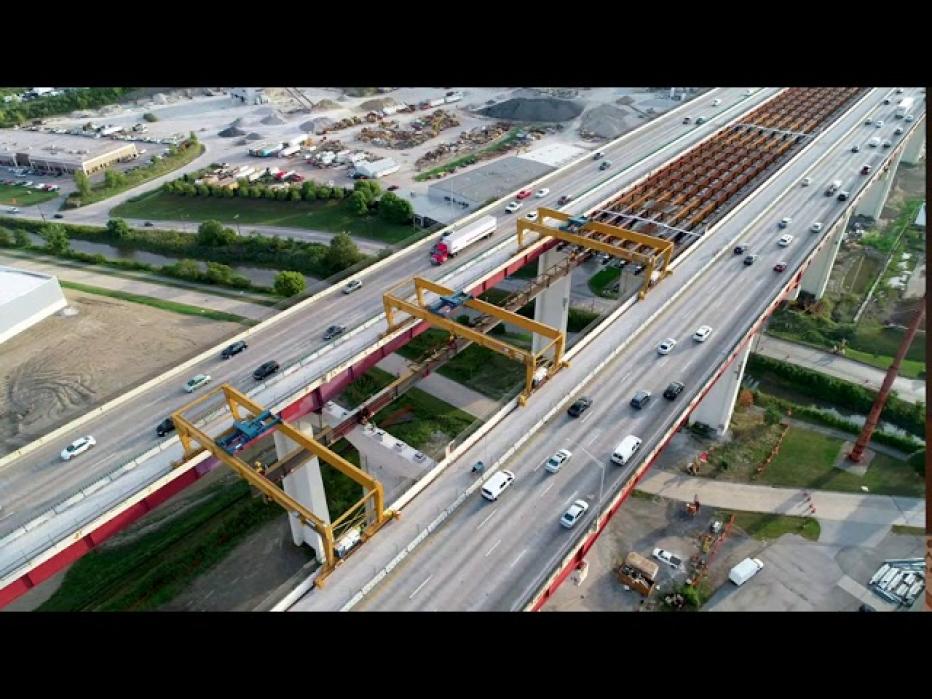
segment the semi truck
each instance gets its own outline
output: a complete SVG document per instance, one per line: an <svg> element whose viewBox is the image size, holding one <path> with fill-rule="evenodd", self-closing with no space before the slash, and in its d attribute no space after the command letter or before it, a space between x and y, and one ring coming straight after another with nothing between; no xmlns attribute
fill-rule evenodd
<svg viewBox="0 0 932 699"><path fill-rule="evenodd" d="M450 257L454 256L467 247L482 238L490 238L497 227L497 219L492 216L485 216L456 231L452 231L444 235L435 245L431 254L431 264L436 265L443 264Z"/></svg>
<svg viewBox="0 0 932 699"><path fill-rule="evenodd" d="M895 118L903 118L910 113L914 103L914 100L911 96L900 101L897 107L895 114Z"/></svg>

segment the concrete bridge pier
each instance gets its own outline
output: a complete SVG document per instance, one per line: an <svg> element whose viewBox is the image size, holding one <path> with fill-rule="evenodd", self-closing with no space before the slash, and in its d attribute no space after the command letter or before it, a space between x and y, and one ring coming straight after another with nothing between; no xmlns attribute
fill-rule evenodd
<svg viewBox="0 0 932 699"><path fill-rule="evenodd" d="M572 277L571 273L555 281L536 298L534 320L558 329L565 334L567 326ZM538 269L540 273L564 259L564 254L552 249L539 257ZM532 352L539 352L549 340L534 333L532 341Z"/></svg>
<svg viewBox="0 0 932 699"><path fill-rule="evenodd" d="M319 461L316 455L282 479L285 492L327 523L331 521L321 474ZM289 519L293 540L296 546L306 544L312 548L318 561L323 563L323 542L319 534L311 527L300 522L295 513L289 513ZM283 459L299 446L277 431L273 434L277 459ZM312 414L299 419L293 426L304 434L313 437Z"/></svg>
<svg viewBox="0 0 932 699"><path fill-rule="evenodd" d="M803 276L793 298L795 299L800 291L810 294L816 299L821 299L825 292L838 251L843 240L854 209L850 206L843 217L826 233L828 240L824 246L815 256ZM810 232L805 235L815 235Z"/></svg>
<svg viewBox="0 0 932 699"><path fill-rule="evenodd" d="M886 201L893 183L894 177L902 155L903 151L900 151L885 169L882 175L876 178L857 203L855 210L856 214L869 216L875 220L880 218Z"/></svg>
<svg viewBox="0 0 932 699"><path fill-rule="evenodd" d="M915 165L919 163L925 155L926 137L925 128L921 125L916 127L906 143L901 156L902 162L909 165Z"/></svg>
<svg viewBox="0 0 932 699"><path fill-rule="evenodd" d="M723 437L729 427L739 389L742 381L745 367L752 347L755 343L755 338L751 338L714 384L689 417L690 424L697 422L710 426L718 438Z"/></svg>

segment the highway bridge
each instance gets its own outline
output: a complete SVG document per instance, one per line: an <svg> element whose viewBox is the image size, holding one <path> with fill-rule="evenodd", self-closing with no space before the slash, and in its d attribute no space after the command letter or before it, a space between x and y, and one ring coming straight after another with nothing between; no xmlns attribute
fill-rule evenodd
<svg viewBox="0 0 932 699"><path fill-rule="evenodd" d="M708 196L686 197L687 211L666 208L667 222L653 214L645 225L679 235L686 225L707 224L673 263L677 274L660 282L642 302L626 301L601 328L570 350L571 367L558 372L520 411L506 404L486 436L463 445L459 460L414 498L404 496L390 506L404 514L344 562L331 584L306 596L295 608L341 608L361 602L364 608L523 608L570 568L571 560L587 547L634 482L631 471L643 472L656 449L747 344L752 329L781 296L806 283L803 267L818 271L808 283L814 293L827 272L848 213L871 198L882 201L892 176L878 167L872 177L858 177L860 162L846 139L866 140L865 115L886 120L881 137L900 123L912 129L886 153L888 164L916 144L924 111L911 123L896 122L881 101L890 90L865 90L849 96L848 111L824 130L788 134L795 156L769 173L766 164L754 175L766 183L716 222L712 201L723 202L717 190ZM187 401L179 388L185 377L203 370L244 390L291 421L319 409L362 370L414 335L410 329L382 338L381 295L388 287L416 275L441 280L447 287L480 290L535 258L555 256L551 238L518 251L508 219L491 243L441 268L429 268L424 247L409 249L362 274L367 285L347 304L341 294L324 293L248 332L251 357L278 359L287 369L279 379L256 389L234 362L220 365L215 353L190 363L65 430L0 462L4 503L13 513L0 523L1 603L15 597L196 478L213 464L206 454L172 470L182 454L176 438L156 444L153 424ZM619 218L617 198L654 196L646 187L669 186L670 180L656 179L662 165L688 148L707 145L722 126L727 138L778 151L777 141L761 141L749 121L755 109L779 97L782 91L718 90L686 105L690 113L721 98L720 115L700 127L682 127L682 108L642 127L605 149L616 164L615 173L600 182L596 163L583 159L532 185L552 188L542 207L566 192L578 196L566 211ZM491 510L461 496L479 482L458 466L479 456L488 464L516 457L508 466L519 475L515 486ZM688 389L672 407L657 401L641 414L629 414L627 395L641 387L658 393L674 367ZM561 402L583 388L598 369L621 374L610 382L593 381L596 406L577 428L561 416ZM605 457L625 424L644 439L643 460L623 470L608 465ZM54 463L61 444L84 432L96 435L100 447L81 471ZM586 493L594 507L574 532L557 532L556 518L567 500ZM558 447L578 444L573 461L549 483L541 483L540 463ZM759 265L747 268L731 257L730 244L740 238L761 249ZM821 194L822 185L837 175L850 182L852 199L845 205ZM715 332L705 344L690 348L691 321L705 312ZM787 249L776 248L776 219L793 215L796 241ZM336 320L354 329L337 343L321 343L320 330ZM682 340L673 354L659 359L651 348L668 334ZM408 548L414 553L373 588L370 580ZM478 572L472 583L449 584L467 558ZM718 398L708 409L726 426L731 402ZM790 264L784 276L770 271L775 255ZM808 216L824 221L821 235L807 233ZM469 530L474 534L468 542L442 543ZM406 587L423 573L424 585L415 593ZM628 226L645 218L628 206ZM798 187L804 172L814 178L812 188ZM528 436L517 457L505 452ZM526 582L529 592L517 595L514 580ZM526 515L554 511L552 521ZM780 128L761 123L757 131Z"/></svg>

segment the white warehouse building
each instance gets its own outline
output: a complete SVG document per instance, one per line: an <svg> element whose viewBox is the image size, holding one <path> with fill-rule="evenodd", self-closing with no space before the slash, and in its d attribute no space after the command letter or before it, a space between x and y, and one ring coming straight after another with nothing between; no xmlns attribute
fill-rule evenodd
<svg viewBox="0 0 932 699"><path fill-rule="evenodd" d="M21 269L0 266L0 344L6 341L52 314L68 306L56 277Z"/></svg>

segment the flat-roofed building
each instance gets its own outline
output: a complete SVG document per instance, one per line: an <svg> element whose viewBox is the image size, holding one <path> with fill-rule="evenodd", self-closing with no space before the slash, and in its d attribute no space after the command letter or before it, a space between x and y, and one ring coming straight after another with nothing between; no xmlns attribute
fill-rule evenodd
<svg viewBox="0 0 932 699"><path fill-rule="evenodd" d="M66 306L67 302L55 277L22 269L0 266L0 344Z"/></svg>
<svg viewBox="0 0 932 699"><path fill-rule="evenodd" d="M32 168L44 172L70 174L80 171L90 175L122 161L129 161L139 156L134 143L108 139L56 134L18 129L0 130L0 165Z"/></svg>

